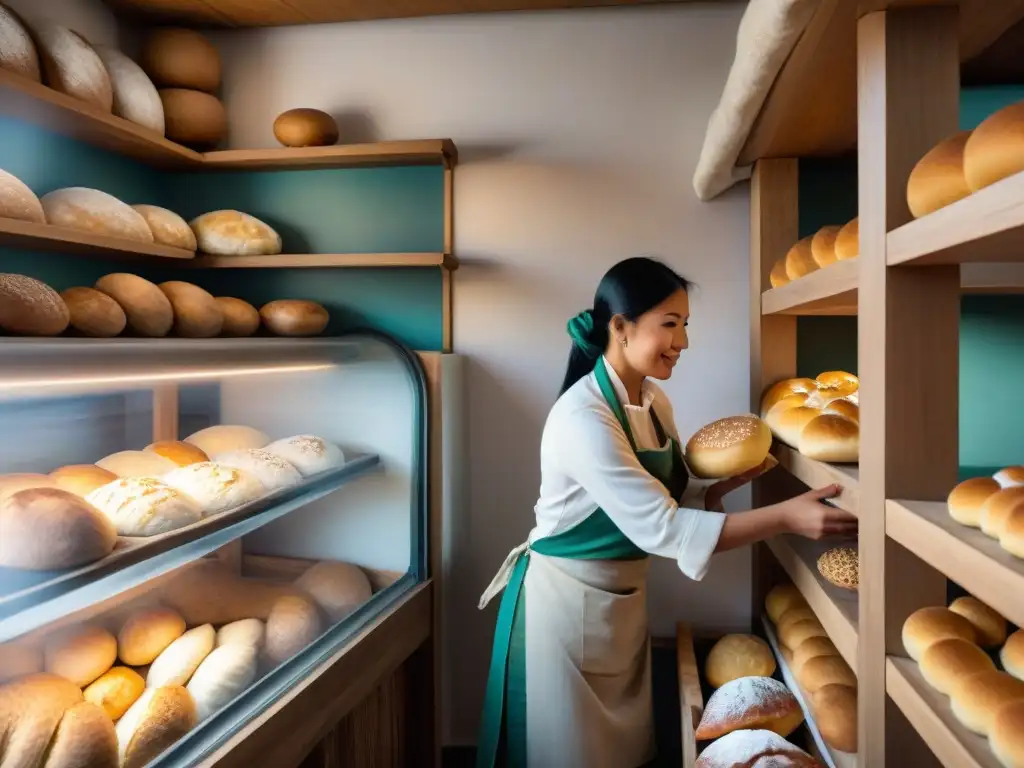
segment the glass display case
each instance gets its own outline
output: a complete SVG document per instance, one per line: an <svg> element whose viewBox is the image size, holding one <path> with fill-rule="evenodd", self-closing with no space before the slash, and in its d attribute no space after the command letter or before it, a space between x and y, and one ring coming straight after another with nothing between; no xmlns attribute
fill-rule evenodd
<svg viewBox="0 0 1024 768"><path fill-rule="evenodd" d="M418 589L427 580L429 410L427 377L419 357L386 336L364 333L326 339L173 340L2 339L0 349L0 717L18 707L21 713L0 744L0 764L18 750L39 751L17 763L62 768L60 750L95 750L92 766L199 765L315 676ZM49 739L28 733L44 722Z"/></svg>

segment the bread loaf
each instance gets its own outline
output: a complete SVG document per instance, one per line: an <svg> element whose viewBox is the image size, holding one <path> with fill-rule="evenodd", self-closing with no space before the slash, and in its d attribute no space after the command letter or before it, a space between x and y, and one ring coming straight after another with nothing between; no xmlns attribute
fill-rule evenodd
<svg viewBox="0 0 1024 768"><path fill-rule="evenodd" d="M264 450L252 449L219 454L216 461L221 465L241 470L255 477L268 493L297 485L303 480L298 470L288 462Z"/></svg>
<svg viewBox="0 0 1024 768"><path fill-rule="evenodd" d="M135 210L115 197L99 190L82 187L72 187L53 191L43 196L40 201L49 224L111 237L117 237L140 242L151 243L155 240L145 219Z"/></svg>
<svg viewBox="0 0 1024 768"><path fill-rule="evenodd" d="M36 82L41 82L42 76L39 64L39 55L31 36L25 26L15 12L4 5L0 5L0 68ZM4 196L0 192L0 200Z"/></svg>
<svg viewBox="0 0 1024 768"><path fill-rule="evenodd" d="M839 653L832 641L826 637L813 637L807 639L794 650L791 666L798 677L804 664L811 659L822 656L839 656Z"/></svg>
<svg viewBox="0 0 1024 768"><path fill-rule="evenodd" d="M809 693L813 694L821 688L828 685L839 684L853 688L857 687L857 677L841 656L820 655L809 659L802 665L798 678L800 685Z"/></svg>
<svg viewBox="0 0 1024 768"><path fill-rule="evenodd" d="M0 169L0 218L16 219L41 224L46 223L45 214L38 198L26 184L12 174ZM0 5L0 40L3 39L2 30L4 7ZM2 61L4 53L0 44L0 68L2 68Z"/></svg>
<svg viewBox="0 0 1024 768"><path fill-rule="evenodd" d="M256 333L260 325L260 316L256 308L244 301L231 297L216 297L216 301L222 313L223 321L221 335L229 337L247 337Z"/></svg>
<svg viewBox="0 0 1024 768"><path fill-rule="evenodd" d="M136 671L124 666L118 666L111 669L87 686L83 692L85 700L101 708L112 721L117 722L145 690L145 681Z"/></svg>
<svg viewBox="0 0 1024 768"><path fill-rule="evenodd" d="M102 512L85 500L65 491L53 488L33 488L19 491L0 503L0 566L32 570L56 570L70 568L99 560L112 552L116 543L115 528Z"/></svg>
<svg viewBox="0 0 1024 768"><path fill-rule="evenodd" d="M181 281L169 281L160 284L159 288L164 292L171 304L174 312L173 333L177 336L189 338L208 338L216 336L220 333L223 322L223 316L213 296L202 288L193 284Z"/></svg>
<svg viewBox="0 0 1024 768"><path fill-rule="evenodd" d="M197 502L205 515L213 515L243 505L256 499L265 494L263 486L255 477L247 472L212 462L201 462L176 469L163 477L164 482Z"/></svg>
<svg viewBox="0 0 1024 768"><path fill-rule="evenodd" d="M297 469L305 477L343 466L345 462L344 454L338 446L318 436L303 434L281 439L268 444L263 450L286 461Z"/></svg>
<svg viewBox="0 0 1024 768"><path fill-rule="evenodd" d="M131 206L147 221L156 243L194 252L197 248L195 236L187 222L177 214L165 208L144 204L139 204Z"/></svg>
<svg viewBox="0 0 1024 768"><path fill-rule="evenodd" d="M112 273L100 278L93 287L114 299L123 309L127 318L128 328L136 335L146 337L162 337L167 335L171 329L174 321L173 305L156 285L136 275L125 273Z"/></svg>
<svg viewBox="0 0 1024 768"><path fill-rule="evenodd" d="M781 401L793 395L805 395L799 404L806 402L806 396L817 390L818 386L815 379L803 378L781 380L768 387L762 398L761 407L761 417L764 418L771 408Z"/></svg>
<svg viewBox="0 0 1024 768"><path fill-rule="evenodd" d="M961 679L980 672L995 669L994 664L989 656L975 644L959 638L948 638L934 643L927 647L921 656L920 669L927 683L941 693L949 695L955 686Z"/></svg>
<svg viewBox="0 0 1024 768"><path fill-rule="evenodd" d="M838 684L828 684L817 689L811 696L811 705L813 709L815 720L822 737L829 746L842 752L857 753L857 690L853 686Z"/></svg>
<svg viewBox="0 0 1024 768"><path fill-rule="evenodd" d="M217 210L197 217L189 223L196 236L199 249L203 253L226 256L261 255L280 254L282 247L282 242L278 233L270 226L253 216L236 210Z"/></svg>
<svg viewBox="0 0 1024 768"><path fill-rule="evenodd" d="M150 477L157 478L175 469L179 465L157 453L133 450L127 450L111 454L97 461L97 466L112 473L120 478L141 477Z"/></svg>
<svg viewBox="0 0 1024 768"><path fill-rule="evenodd" d="M746 768L747 766L761 768L819 768L819 763L809 755L773 731L758 729L732 731L706 747L696 760L695 768Z"/></svg>
<svg viewBox="0 0 1024 768"><path fill-rule="evenodd" d="M1005 523L1015 509L1024 506L1024 487L1013 487L1002 489L991 495L982 503L980 521L982 533L994 538L999 538L1002 534Z"/></svg>
<svg viewBox="0 0 1024 768"><path fill-rule="evenodd" d="M964 174L964 149L971 131L960 131L939 142L920 159L912 170L907 183L907 202L912 216L918 218L940 209L968 196L971 192Z"/></svg>
<svg viewBox="0 0 1024 768"><path fill-rule="evenodd" d="M113 105L113 88L105 66L94 49L77 33L44 18L25 19L34 38L41 61L45 84L57 91L80 100L102 111L111 113Z"/></svg>
<svg viewBox="0 0 1024 768"><path fill-rule="evenodd" d="M702 428L692 435L686 444L684 453L687 464L696 477L708 479L718 479L738 476L759 466L764 462L770 450L772 438L771 432L761 419L751 414L720 419Z"/></svg>
<svg viewBox="0 0 1024 768"><path fill-rule="evenodd" d="M769 275L769 281L772 288L779 288L791 282L786 272L786 264L785 259L781 259L773 265Z"/></svg>
<svg viewBox="0 0 1024 768"><path fill-rule="evenodd" d="M252 618L236 621L226 624L217 631L216 642L217 647L231 644L251 646L259 650L262 646L265 634L264 623L258 619Z"/></svg>
<svg viewBox="0 0 1024 768"><path fill-rule="evenodd" d="M972 191L976 191L1024 170L1024 137L1020 128L1024 123L1024 102L1016 102L995 112L979 124L968 139L964 148L964 172L967 183Z"/></svg>
<svg viewBox="0 0 1024 768"><path fill-rule="evenodd" d="M807 606L806 602L799 590L792 583L785 583L774 586L765 596L765 609L773 623L777 623L783 614L792 607Z"/></svg>
<svg viewBox="0 0 1024 768"><path fill-rule="evenodd" d="M859 255L859 218L855 217L840 229L835 242L835 251L838 260L843 260L855 258Z"/></svg>
<svg viewBox="0 0 1024 768"><path fill-rule="evenodd" d="M785 258L787 277L792 281L797 280L817 270L819 266L815 260L811 248L812 237L805 237L792 246Z"/></svg>
<svg viewBox="0 0 1024 768"><path fill-rule="evenodd" d="M94 681L112 667L117 657L117 641L111 633L99 626L82 626L61 634L47 643L44 650L45 670L68 680L80 688Z"/></svg>
<svg viewBox="0 0 1024 768"><path fill-rule="evenodd" d="M1016 506L1006 518L1002 526L999 538L1000 545L1004 550L1018 558L1024 558L1024 501Z"/></svg>
<svg viewBox="0 0 1024 768"><path fill-rule="evenodd" d="M70 320L69 311L63 300L57 292L45 284L30 277L17 274L0 274L0 331L10 334L32 336L56 336L66 329Z"/></svg>
<svg viewBox="0 0 1024 768"><path fill-rule="evenodd" d="M982 507L985 501L1000 489L999 483L992 478L980 477L966 480L958 484L950 493L947 499L947 505L950 516L956 521L964 525L980 528L981 524Z"/></svg>
<svg viewBox="0 0 1024 768"><path fill-rule="evenodd" d="M818 559L817 564L818 572L830 583L840 588L857 591L859 583L859 555L856 549L848 547L836 547L825 552Z"/></svg>
<svg viewBox="0 0 1024 768"><path fill-rule="evenodd" d="M816 391L812 393L812 397L816 397L822 405L834 399L851 396L859 391L859 381L858 377L845 371L835 370L821 373L816 378Z"/></svg>
<svg viewBox="0 0 1024 768"><path fill-rule="evenodd" d="M372 597L372 587L365 573L355 564L333 561L322 561L310 567L294 582L295 586L310 596L332 622L340 621Z"/></svg>
<svg viewBox="0 0 1024 768"><path fill-rule="evenodd" d="M197 431L185 438L186 442L200 449L212 460L217 460L220 454L243 450L263 448L271 442L270 438L262 432L251 427L240 425L217 425Z"/></svg>
<svg viewBox="0 0 1024 768"><path fill-rule="evenodd" d="M120 305L109 296L89 287L72 287L59 294L70 312L70 327L83 336L106 338L118 336L126 327L127 319Z"/></svg>
<svg viewBox="0 0 1024 768"><path fill-rule="evenodd" d="M823 227L816 232L811 241L811 250L813 259L819 268L824 268L836 262L835 241L841 227L829 225Z"/></svg>
<svg viewBox="0 0 1024 768"><path fill-rule="evenodd" d="M45 768L117 768L118 764L116 732L113 723L101 708L90 702L81 702L66 710L54 735L46 759Z"/></svg>
<svg viewBox="0 0 1024 768"><path fill-rule="evenodd" d="M41 648L29 642L20 641L0 644L0 683L4 683L16 678L26 675L41 672L44 668L43 652Z"/></svg>
<svg viewBox="0 0 1024 768"><path fill-rule="evenodd" d="M809 638L816 637L829 637L817 619L804 619L785 626L779 633L779 640L787 648L793 651Z"/></svg>
<svg viewBox="0 0 1024 768"><path fill-rule="evenodd" d="M329 315L326 309L315 302L300 300L275 300L260 307L260 317L267 330L274 335L295 337L319 335L325 330L329 322Z"/></svg>
<svg viewBox="0 0 1024 768"><path fill-rule="evenodd" d="M190 625L209 623L219 625L250 618L266 620L275 602L281 597L287 595L302 595L301 591L292 585L269 583L254 579L242 579L219 562L211 561L198 564L176 575L165 587L162 597L164 603L176 609Z"/></svg>
<svg viewBox="0 0 1024 768"><path fill-rule="evenodd" d="M1014 702L1004 705L998 711L989 731L989 745L994 755L1004 768L1024 768L1024 702Z"/></svg>
<svg viewBox="0 0 1024 768"><path fill-rule="evenodd" d="M1011 466L998 471L993 475L993 479L998 483L1001 488L1007 488L1019 486L1024 486L1024 466Z"/></svg>
<svg viewBox="0 0 1024 768"><path fill-rule="evenodd" d="M711 687L718 688L736 679L752 676L769 677L774 674L776 667L775 659L770 647L761 639L752 635L738 634L730 634L719 639L710 651L705 664L705 676Z"/></svg>
<svg viewBox="0 0 1024 768"><path fill-rule="evenodd" d="M190 731L197 722L195 705L188 691L183 686L167 686L147 689L117 723L116 729L121 768L141 768L152 761Z"/></svg>
<svg viewBox="0 0 1024 768"><path fill-rule="evenodd" d="M141 67L120 51L110 46L96 46L95 50L103 63L110 78L113 92L113 113L163 136L164 132L164 120L163 105L155 87Z"/></svg>
<svg viewBox="0 0 1024 768"><path fill-rule="evenodd" d="M209 458L204 451L195 446L183 441L164 440L155 442L147 446L143 451L158 455L172 462L175 466L182 467L203 462L208 462Z"/></svg>
<svg viewBox="0 0 1024 768"><path fill-rule="evenodd" d="M964 677L955 684L950 693L950 700L952 712L961 723L971 730L984 736L988 735L999 708L1011 702L1024 701L1024 683L1001 671L989 670Z"/></svg>
<svg viewBox="0 0 1024 768"><path fill-rule="evenodd" d="M805 604L787 610L776 623L776 632L782 631L789 625L802 620L816 620L816 614Z"/></svg>
<svg viewBox="0 0 1024 768"><path fill-rule="evenodd" d="M196 705L197 721L201 722L246 690L255 679L258 667L258 652L255 646L240 644L226 644L215 648L198 667L189 682L187 688Z"/></svg>
<svg viewBox="0 0 1024 768"><path fill-rule="evenodd" d="M1007 640L1007 624L1006 619L993 609L973 596L964 596L956 599L950 604L949 609L967 619L975 628L979 645L986 648L992 648L1000 646Z"/></svg>
<svg viewBox="0 0 1024 768"><path fill-rule="evenodd" d="M943 607L924 607L911 614L904 623L902 630L902 642L910 658L919 662L925 650L931 645L943 639L956 638L975 643L977 638L976 632L972 624L961 616Z"/></svg>
<svg viewBox="0 0 1024 768"><path fill-rule="evenodd" d="M214 648L216 634L211 624L205 624L193 628L176 638L158 655L149 668L146 680L146 688L159 688L165 686L185 686L202 662Z"/></svg>
<svg viewBox="0 0 1024 768"><path fill-rule="evenodd" d="M221 78L221 61L217 50L209 40L199 32L189 29L173 27L153 29L143 43L139 62L157 86L187 88L213 93L219 89Z"/></svg>
<svg viewBox="0 0 1024 768"><path fill-rule="evenodd" d="M1006 672L1018 679L1024 680L1024 630L1019 629L1010 635L1000 652L999 656L1000 662Z"/></svg>
<svg viewBox="0 0 1024 768"><path fill-rule="evenodd" d="M265 630L264 652L271 663L277 664L287 660L307 647L318 637L321 631L321 622L316 607L310 601L298 596L284 596L275 601L267 618Z"/></svg>
<svg viewBox="0 0 1024 768"><path fill-rule="evenodd" d="M857 462L859 455L859 409L856 400L860 382L856 376L843 371L831 371L822 374L815 380L799 379L785 380L770 387L763 396L761 408L765 423L777 438L812 459L825 462L846 463Z"/></svg>
<svg viewBox="0 0 1024 768"><path fill-rule="evenodd" d="M0 475L0 503L22 490L38 488L58 488L57 484L47 475L32 473L13 473L5 475Z"/></svg>
<svg viewBox="0 0 1024 768"><path fill-rule="evenodd" d="M165 118L165 133L167 138L198 150L211 149L220 143L228 133L228 117L224 105L216 96L196 90L177 88L164 88L159 91Z"/></svg>
<svg viewBox="0 0 1024 768"><path fill-rule="evenodd" d="M320 110L309 108L297 108L283 112L275 119L273 127L274 135L281 144L287 147L327 146L336 144L339 137L338 127L333 117Z"/></svg>
<svg viewBox="0 0 1024 768"><path fill-rule="evenodd" d="M830 401L822 410L822 414L828 414L840 416L847 420L859 425L859 407L849 399L842 398Z"/></svg>
<svg viewBox="0 0 1024 768"><path fill-rule="evenodd" d="M121 661L130 666L141 666L150 664L173 642L186 632L186 624L180 614L168 608L154 607L137 611L130 616L118 632L118 654Z"/></svg>
<svg viewBox="0 0 1024 768"><path fill-rule="evenodd" d="M696 731L696 738L701 741L718 738L734 731L745 729L768 729L785 738L803 722L803 715L797 700L783 683L768 677L745 677L727 683L715 691L709 699Z"/></svg>
<svg viewBox="0 0 1024 768"><path fill-rule="evenodd" d="M801 454L813 460L831 463L856 463L859 458L859 424L843 416L822 413L807 423L800 433L796 446Z"/></svg>
<svg viewBox="0 0 1024 768"><path fill-rule="evenodd" d="M88 501L106 514L121 536L152 536L178 529L201 520L203 515L202 511L195 501L173 488L152 477L123 477L96 490L89 495Z"/></svg>

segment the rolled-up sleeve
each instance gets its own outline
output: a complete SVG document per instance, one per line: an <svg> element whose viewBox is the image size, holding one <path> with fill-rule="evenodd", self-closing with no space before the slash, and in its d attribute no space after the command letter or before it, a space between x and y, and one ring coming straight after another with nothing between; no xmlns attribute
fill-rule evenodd
<svg viewBox="0 0 1024 768"><path fill-rule="evenodd" d="M558 440L562 448L558 453L562 469L582 487L625 535L639 548L651 554L675 559L681 571L691 579L700 580L705 574L721 533L725 518L724 514L681 506L675 501L661 482L644 469L611 411L606 409L581 408L568 413L560 426Z"/></svg>

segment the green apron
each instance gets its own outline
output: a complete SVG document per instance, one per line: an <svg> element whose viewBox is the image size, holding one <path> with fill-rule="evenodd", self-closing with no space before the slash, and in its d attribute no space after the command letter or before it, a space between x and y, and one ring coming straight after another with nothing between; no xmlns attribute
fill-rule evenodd
<svg viewBox="0 0 1024 768"><path fill-rule="evenodd" d="M524 768L526 764L526 721L524 581L531 551L552 557L582 560L641 560L649 556L625 536L605 512L598 508L582 522L563 532L534 541L519 554L503 595L499 610L486 689L476 763L477 768L494 768L500 764L510 768ZM594 371L601 392L625 432L631 446L644 469L663 483L673 498L678 500L686 489L689 477L678 443L673 438L665 448L658 450L638 450L623 408L601 358ZM664 444L667 436L652 407L651 414L659 443ZM498 761L502 745L505 751L505 761Z"/></svg>

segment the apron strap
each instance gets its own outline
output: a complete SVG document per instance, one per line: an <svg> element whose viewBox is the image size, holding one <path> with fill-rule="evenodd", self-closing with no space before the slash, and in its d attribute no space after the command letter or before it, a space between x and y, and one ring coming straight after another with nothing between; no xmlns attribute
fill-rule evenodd
<svg viewBox="0 0 1024 768"><path fill-rule="evenodd" d="M597 362L594 371L598 385L606 401L625 433L633 452L637 450L633 435L623 408L618 398L606 368L607 364L602 356Z"/></svg>
<svg viewBox="0 0 1024 768"><path fill-rule="evenodd" d="M508 555L479 600L478 609L482 610L488 605L490 601L506 587L521 556L529 550L529 543L525 542L512 550Z"/></svg>

